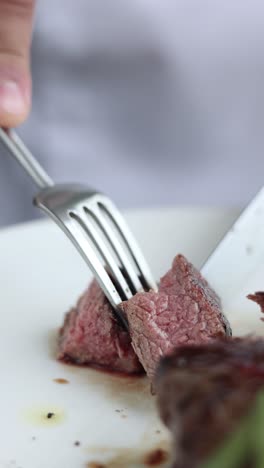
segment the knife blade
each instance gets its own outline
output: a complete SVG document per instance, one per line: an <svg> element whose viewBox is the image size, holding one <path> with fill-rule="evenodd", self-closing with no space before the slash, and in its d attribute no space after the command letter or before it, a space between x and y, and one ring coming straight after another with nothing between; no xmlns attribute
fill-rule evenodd
<svg viewBox="0 0 264 468"><path fill-rule="evenodd" d="M231 228L225 235L216 248L211 254L202 267L201 271L210 284L216 291L222 299L223 309L229 304L231 300L241 289L242 285L246 282L257 268L260 263L264 262L264 186L239 216ZM264 287L264 277L263 279L263 289Z"/></svg>

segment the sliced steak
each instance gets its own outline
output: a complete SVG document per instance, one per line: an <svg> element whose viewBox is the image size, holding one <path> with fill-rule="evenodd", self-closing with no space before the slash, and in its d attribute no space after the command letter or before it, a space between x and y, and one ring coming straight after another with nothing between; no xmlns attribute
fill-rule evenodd
<svg viewBox="0 0 264 468"><path fill-rule="evenodd" d="M76 307L69 312L66 316L64 324L60 332L58 358L61 360L82 364L106 368L110 370L127 373L135 373L144 372L131 345L131 339L129 335L117 322L112 314L111 306L94 280L88 289L79 300Z"/></svg>
<svg viewBox="0 0 264 468"><path fill-rule="evenodd" d="M175 258L171 269L161 280L158 292L139 293L121 306L127 315L133 347L149 377L153 377L161 356L169 354L178 346L185 344L194 344L207 342L218 337L223 337L231 334L231 329L221 310L220 300L216 294L201 275L181 254Z"/></svg>
<svg viewBox="0 0 264 468"><path fill-rule="evenodd" d="M262 312L264 313L264 292L262 291L260 291L253 294L250 294L246 297L249 299L257 303L260 307ZM261 319L262 320L264 320L263 316Z"/></svg>
<svg viewBox="0 0 264 468"><path fill-rule="evenodd" d="M163 358L158 368L155 383L155 387L158 397L158 404L162 420L172 432L173 438L174 463L172 468L197 468L223 442L226 436L234 430L241 419L251 408L257 393L260 389L264 389L264 339L242 338L234 339L230 338L196 346L186 346L176 349L173 355Z"/></svg>

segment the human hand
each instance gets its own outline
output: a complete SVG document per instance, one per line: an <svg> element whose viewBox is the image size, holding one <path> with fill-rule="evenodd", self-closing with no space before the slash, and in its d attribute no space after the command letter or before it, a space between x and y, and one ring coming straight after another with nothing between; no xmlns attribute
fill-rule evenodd
<svg viewBox="0 0 264 468"><path fill-rule="evenodd" d="M30 50L34 4L34 0L0 0L0 126L5 127L13 127L18 125L24 121L29 113L31 97L30 58Z"/></svg>

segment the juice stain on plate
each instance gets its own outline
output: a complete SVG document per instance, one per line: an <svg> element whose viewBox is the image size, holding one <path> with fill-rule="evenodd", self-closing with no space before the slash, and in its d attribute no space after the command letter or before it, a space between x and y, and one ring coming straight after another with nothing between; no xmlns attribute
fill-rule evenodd
<svg viewBox="0 0 264 468"><path fill-rule="evenodd" d="M97 454L91 461L86 464L86 468L143 468L152 467L167 468L171 466L170 447L170 443L166 438L165 440L161 440L156 444L150 444L148 447L144 444L133 447L110 447L90 447L90 455L93 452ZM103 456L104 460L99 459Z"/></svg>
<svg viewBox="0 0 264 468"><path fill-rule="evenodd" d="M57 426L61 424L65 421L66 417L65 411L61 408L54 406L50 405L50 406L30 408L23 412L23 418L26 422L35 426L44 427L52 427Z"/></svg>
<svg viewBox="0 0 264 468"><path fill-rule="evenodd" d="M144 463L147 466L156 466L161 464L167 461L168 459L168 452L162 449L162 448L158 448L150 452L145 456Z"/></svg>
<svg viewBox="0 0 264 468"><path fill-rule="evenodd" d="M63 384L61 385L69 384L69 380L68 380L64 378L56 378L52 380L54 381L53 382L57 383L58 384Z"/></svg>
<svg viewBox="0 0 264 468"><path fill-rule="evenodd" d="M97 461L92 461L87 463L86 467L89 468L136 468L134 467L141 468L156 467L163 468L167 468L170 460L169 452L162 448L156 447L158 448L153 448L153 450L149 452L138 452L134 449L128 448L127 449L123 448L115 451L117 453L108 460L103 462Z"/></svg>

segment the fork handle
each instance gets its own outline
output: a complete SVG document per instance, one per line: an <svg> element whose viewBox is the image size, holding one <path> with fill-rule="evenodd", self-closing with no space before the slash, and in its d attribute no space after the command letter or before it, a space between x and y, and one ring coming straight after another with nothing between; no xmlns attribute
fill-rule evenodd
<svg viewBox="0 0 264 468"><path fill-rule="evenodd" d="M54 184L52 180L44 170L28 149L24 144L18 135L12 130L7 130L0 127L0 139L9 151L12 156L16 159L35 183L39 189L41 189L53 186Z"/></svg>

